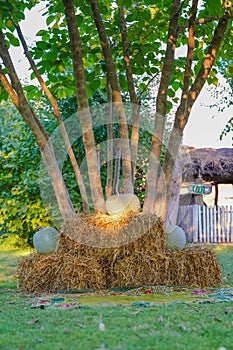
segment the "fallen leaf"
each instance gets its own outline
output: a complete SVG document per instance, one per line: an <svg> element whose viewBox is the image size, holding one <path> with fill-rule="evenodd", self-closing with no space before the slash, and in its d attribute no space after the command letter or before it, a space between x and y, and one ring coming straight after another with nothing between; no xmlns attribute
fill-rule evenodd
<svg viewBox="0 0 233 350"><path fill-rule="evenodd" d="M180 328L184 331L188 330L187 329L185 325L184 324L180 324L178 325L179 327Z"/></svg>
<svg viewBox="0 0 233 350"><path fill-rule="evenodd" d="M133 312L131 312L131 315L136 315L140 313L141 311L142 310L137 310Z"/></svg>
<svg viewBox="0 0 233 350"><path fill-rule="evenodd" d="M66 328L64 330L63 328L63 333L67 334L70 333L70 329Z"/></svg>
<svg viewBox="0 0 233 350"><path fill-rule="evenodd" d="M216 317L214 317L213 320L220 322L222 322L222 320Z"/></svg>
<svg viewBox="0 0 233 350"><path fill-rule="evenodd" d="M81 328L85 328L86 326L80 323L77 323L76 325Z"/></svg>
<svg viewBox="0 0 233 350"><path fill-rule="evenodd" d="M100 331L104 331L105 330L105 326L104 323L100 322L102 323L99 323L99 327L98 327Z"/></svg>
<svg viewBox="0 0 233 350"><path fill-rule="evenodd" d="M32 319L26 322L26 324L30 325L31 324L36 324L39 320L39 318L35 318L33 319Z"/></svg>
<svg viewBox="0 0 233 350"><path fill-rule="evenodd" d="M180 337L181 336L180 333L176 332L173 333L175 337Z"/></svg>
<svg viewBox="0 0 233 350"><path fill-rule="evenodd" d="M163 317L161 316L159 316L157 320L159 322L163 322Z"/></svg>
<svg viewBox="0 0 233 350"><path fill-rule="evenodd" d="M225 312L223 313L228 314L232 313L231 312L231 309L230 308L226 308Z"/></svg>

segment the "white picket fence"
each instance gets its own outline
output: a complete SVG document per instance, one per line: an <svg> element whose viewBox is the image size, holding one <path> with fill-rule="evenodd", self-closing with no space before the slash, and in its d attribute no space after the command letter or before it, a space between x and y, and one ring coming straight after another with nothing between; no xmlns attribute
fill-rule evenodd
<svg viewBox="0 0 233 350"><path fill-rule="evenodd" d="M183 228L186 233L188 241L192 242L205 243L205 242L212 243L233 243L233 206L218 206L210 207L204 206L194 205L192 206L183 206L179 207L178 217L177 224Z"/></svg>

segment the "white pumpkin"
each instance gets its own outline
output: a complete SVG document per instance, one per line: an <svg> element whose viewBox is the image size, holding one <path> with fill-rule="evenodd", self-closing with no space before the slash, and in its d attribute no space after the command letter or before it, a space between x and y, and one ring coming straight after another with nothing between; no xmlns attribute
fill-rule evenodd
<svg viewBox="0 0 233 350"><path fill-rule="evenodd" d="M114 216L128 215L130 212L135 212L133 213L139 212L140 208L140 203L139 199L136 195L128 193L127 194L111 195L106 201L106 208L109 215Z"/></svg>
<svg viewBox="0 0 233 350"><path fill-rule="evenodd" d="M37 232L36 232L33 237L33 244L39 254L49 254L55 251L57 244L59 234L57 230L52 227L47 227Z"/></svg>
<svg viewBox="0 0 233 350"><path fill-rule="evenodd" d="M185 247L186 243L186 236L184 231L181 227L177 226L169 226L166 230L167 240L167 244L166 248L169 250L181 250Z"/></svg>

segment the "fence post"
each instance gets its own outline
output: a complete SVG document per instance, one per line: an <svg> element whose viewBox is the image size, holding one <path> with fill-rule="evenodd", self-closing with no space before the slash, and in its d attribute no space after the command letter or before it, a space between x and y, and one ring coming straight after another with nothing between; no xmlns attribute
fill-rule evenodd
<svg viewBox="0 0 233 350"><path fill-rule="evenodd" d="M230 207L230 226L229 224L230 228L230 241L233 242L233 208L231 205Z"/></svg>
<svg viewBox="0 0 233 350"><path fill-rule="evenodd" d="M221 243L221 211L219 205L217 208L217 242L220 243Z"/></svg>
<svg viewBox="0 0 233 350"><path fill-rule="evenodd" d="M220 206L209 207L197 205L190 206L180 206L177 219L177 225L181 226L184 230L186 234L186 238L191 242L198 243L210 242L211 243L224 243L233 242L233 206L219 207Z"/></svg>
<svg viewBox="0 0 233 350"><path fill-rule="evenodd" d="M225 242L226 241L225 236L225 209L222 205L221 212L221 221L222 237L222 242Z"/></svg>
<svg viewBox="0 0 233 350"><path fill-rule="evenodd" d="M202 243L202 223L201 210L201 206L198 206L198 224L199 238L199 242Z"/></svg>
<svg viewBox="0 0 233 350"><path fill-rule="evenodd" d="M194 205L192 206L193 210L193 242L196 243L198 242L198 205Z"/></svg>
<svg viewBox="0 0 233 350"><path fill-rule="evenodd" d="M213 229L214 233L214 243L217 243L217 213L216 208L217 210L216 206L214 206L213 213L214 224L213 227L214 231Z"/></svg>
<svg viewBox="0 0 233 350"><path fill-rule="evenodd" d="M226 208L225 217L226 233L226 242L228 243L230 242L229 237L229 209L227 205Z"/></svg>
<svg viewBox="0 0 233 350"><path fill-rule="evenodd" d="M214 227L213 222L214 218L213 213L213 207L208 208L210 209L210 242L212 243L214 242L213 227Z"/></svg>

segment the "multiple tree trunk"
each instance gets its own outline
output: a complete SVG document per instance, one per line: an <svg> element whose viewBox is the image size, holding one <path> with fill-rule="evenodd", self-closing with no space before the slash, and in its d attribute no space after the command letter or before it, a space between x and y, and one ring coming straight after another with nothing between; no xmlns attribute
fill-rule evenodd
<svg viewBox="0 0 233 350"><path fill-rule="evenodd" d="M144 212L157 212L165 220L171 210L168 206L172 186L176 181L177 174L174 170L182 139L184 128L188 121L192 107L201 91L212 68L225 34L229 18L228 11L219 19L213 37L199 71L191 85L192 65L195 42L195 30L198 0L193 0L188 23L188 40L186 61L181 99L175 115L175 119L161 168L161 150L163 145L167 102L167 92L171 79L177 40L180 33L184 28L179 26L179 18L183 2L179 0L172 0L166 50L158 92L156 102L155 123L147 175L146 196L143 208ZM97 29L101 46L107 69L107 78L109 90L109 101L115 109L119 128L122 159L123 186L125 193L133 193L133 187L137 155L140 115L140 102L137 98L130 60L129 44L127 38L127 30L124 15L124 8L119 8L120 28L128 88L131 102L133 106L132 113L132 127L131 140L129 140L129 133L114 61L97 0L90 0L93 19ZM101 183L92 121L88 101L84 71L82 46L75 9L74 0L63 0L64 10L69 36L78 106L77 116L82 128L83 140L86 156L91 193L95 211L105 212L105 203ZM22 86L12 63L2 30L0 36L0 55L4 65L7 69L10 82L4 72L0 70L0 78L4 87L22 116L31 129L39 147L45 166L49 173L63 219L69 218L75 213L68 194L48 136L34 113L25 97ZM225 176L225 181L232 181L232 162L225 162L225 152L218 150L218 172L214 161L210 158L208 162L200 164L200 150L198 159L184 165L184 175L187 179L189 173L201 172L204 180L211 178L214 183L220 182ZM37 71L35 64L31 58L24 39L19 27L15 26L29 61L45 93L52 105L60 126L67 150L73 165L83 199L85 212L89 210L88 202L81 176L56 102ZM110 168L108 170L107 197L111 194L113 186L112 180L113 174ZM108 134L109 138L113 137L111 128L112 122L111 110L107 111L108 119ZM190 150L190 156L194 158L197 152ZM113 146L111 142L110 147L112 153Z"/></svg>

